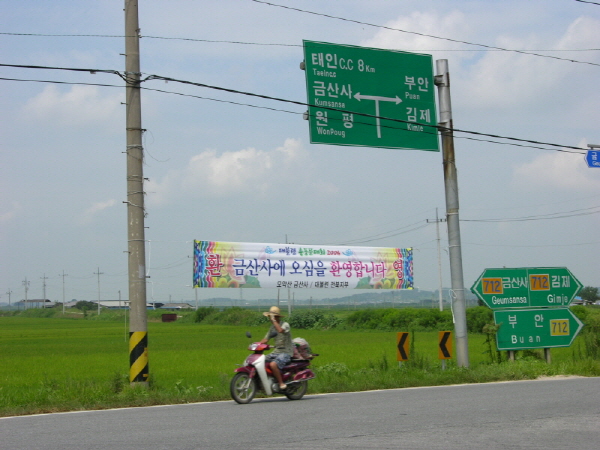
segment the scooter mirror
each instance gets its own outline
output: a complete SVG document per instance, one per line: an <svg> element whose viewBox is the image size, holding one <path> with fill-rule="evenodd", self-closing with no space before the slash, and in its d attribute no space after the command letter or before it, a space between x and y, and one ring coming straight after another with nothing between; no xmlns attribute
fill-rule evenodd
<svg viewBox="0 0 600 450"><path fill-rule="evenodd" d="M252 337L251 333L247 331L246 334L245 332L247 338L251 339Z"/></svg>

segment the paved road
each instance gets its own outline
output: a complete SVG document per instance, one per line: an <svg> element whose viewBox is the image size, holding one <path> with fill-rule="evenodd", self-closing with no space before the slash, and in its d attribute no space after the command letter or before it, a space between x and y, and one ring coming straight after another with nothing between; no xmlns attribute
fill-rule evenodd
<svg viewBox="0 0 600 450"><path fill-rule="evenodd" d="M300 401L289 401L284 398L259 399L248 405L237 405L232 401L211 403L29 416L0 419L0 449L54 450L85 449L168 449L172 450L213 449L243 450L306 449L336 450L341 449L458 449L462 450L477 449L558 449L597 450L600 446L600 378L571 378L531 381L377 391L343 394L309 395Z"/></svg>

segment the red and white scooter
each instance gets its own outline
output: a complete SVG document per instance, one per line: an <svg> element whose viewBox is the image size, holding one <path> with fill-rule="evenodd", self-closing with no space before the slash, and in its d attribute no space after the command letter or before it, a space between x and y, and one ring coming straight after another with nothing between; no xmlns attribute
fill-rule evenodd
<svg viewBox="0 0 600 450"><path fill-rule="evenodd" d="M307 359L292 359L290 363L281 370L282 378L286 386L286 390L280 391L279 386L270 368L266 362L266 356L262 353L273 347L267 344L256 342L251 344L248 349L253 352L246 359L243 366L235 369L236 373L230 382L230 392L232 397L237 403L244 404L250 403L258 391L262 391L268 396L281 393L291 400L301 399L307 391L307 381L316 377L309 367L311 358L318 355L313 354ZM251 337L248 332L247 337Z"/></svg>

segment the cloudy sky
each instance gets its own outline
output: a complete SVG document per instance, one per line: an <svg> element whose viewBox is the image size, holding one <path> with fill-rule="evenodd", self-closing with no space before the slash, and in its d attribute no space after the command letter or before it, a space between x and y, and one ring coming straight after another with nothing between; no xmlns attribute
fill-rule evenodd
<svg viewBox="0 0 600 450"><path fill-rule="evenodd" d="M600 5L572 0L468 0L442 1L273 0L273 4L249 0L139 0L142 73L295 101L306 102L305 74L301 69L302 39L430 54L449 61L454 125L457 129L552 144L548 146L463 133L455 133L465 285L469 289L485 267L567 266L584 285L599 286L600 170L587 167L584 155L588 144L600 144L600 32ZM156 79L143 83L142 102L146 182L148 298L157 301L192 301L192 240L414 247L415 287L434 290L439 284L435 215L446 215L441 153L310 144L304 106ZM22 0L3 4L0 19L0 64L24 66L0 68L0 303L24 299L27 279L29 299L46 297L55 300L67 299L98 299L127 298L127 245L124 81L116 74L25 68L31 66L125 71L123 1ZM239 290L197 291L199 300L224 295L239 298ZM296 299L331 297L331 291L297 291ZM447 251L442 250L443 286L450 286ZM276 297L276 292L243 292L245 299ZM441 247L448 248L446 226L441 226Z"/></svg>

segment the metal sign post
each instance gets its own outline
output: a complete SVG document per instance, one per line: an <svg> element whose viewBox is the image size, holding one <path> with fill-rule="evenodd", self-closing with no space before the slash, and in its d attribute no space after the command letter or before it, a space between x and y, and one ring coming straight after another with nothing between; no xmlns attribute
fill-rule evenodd
<svg viewBox="0 0 600 450"><path fill-rule="evenodd" d="M450 81L447 60L436 60L437 73L435 83L438 87L438 91L440 106L440 120L443 154L443 164L446 199L446 215L448 234L452 295L452 308L455 324L456 359L458 367L469 367L468 342L466 318L466 306L462 259L462 253L460 233L458 187L453 135L453 125L450 94Z"/></svg>

